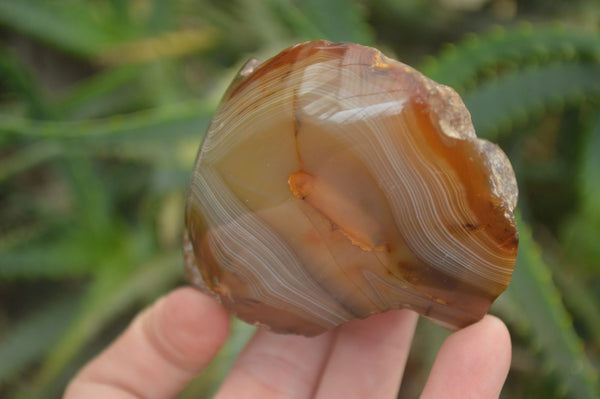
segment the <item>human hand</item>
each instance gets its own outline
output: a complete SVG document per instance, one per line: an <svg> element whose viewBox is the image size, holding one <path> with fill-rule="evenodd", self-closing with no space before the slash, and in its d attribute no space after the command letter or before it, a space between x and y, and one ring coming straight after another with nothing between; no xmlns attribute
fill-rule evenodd
<svg viewBox="0 0 600 399"><path fill-rule="evenodd" d="M347 323L334 330L313 338L275 334L259 329L239 357L216 395L217 399L244 398L396 398L418 316L409 310L398 310ZM113 399L136 398L167 398L176 396L188 382L206 367L226 340L229 330L229 317L224 308L212 299L191 288L181 288L169 294L141 313L115 342L80 371L68 386L64 398L109 398ZM421 398L498 398L510 366L511 348L509 333L504 324L494 316L486 316L480 321L449 336L441 347L422 394Z"/></svg>

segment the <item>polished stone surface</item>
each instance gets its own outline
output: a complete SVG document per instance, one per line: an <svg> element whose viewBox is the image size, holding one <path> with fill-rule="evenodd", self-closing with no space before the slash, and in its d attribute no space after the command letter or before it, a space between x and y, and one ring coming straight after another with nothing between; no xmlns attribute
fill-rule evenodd
<svg viewBox="0 0 600 399"><path fill-rule="evenodd" d="M193 174L186 212L185 248L188 276L195 285L214 296L241 319L281 332L315 335L347 321L396 308L410 308L447 327L460 328L479 320L510 281L517 253L518 237L513 214L518 195L513 169L504 153L495 145L476 137L468 112L459 96L450 88L435 83L408 66L388 58L371 47L315 41L297 44L262 64L251 60L228 90L205 136Z"/></svg>

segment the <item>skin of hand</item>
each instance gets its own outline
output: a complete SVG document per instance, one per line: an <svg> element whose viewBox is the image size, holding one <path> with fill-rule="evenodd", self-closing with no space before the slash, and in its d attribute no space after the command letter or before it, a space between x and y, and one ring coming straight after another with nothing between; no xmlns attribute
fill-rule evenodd
<svg viewBox="0 0 600 399"><path fill-rule="evenodd" d="M324 334L311 338L276 334L259 329L238 358L216 395L217 399L240 398L396 398L411 344L418 316L409 310L397 310L350 322ZM229 317L225 309L213 299L191 288L179 288L165 296L137 316L121 336L80 371L69 384L64 395L65 399L126 398L173 398L209 364L224 343L229 333ZM478 322L450 335L440 349L421 396L425 398L498 398L508 372L511 360L511 344L508 330L501 320L488 315Z"/></svg>

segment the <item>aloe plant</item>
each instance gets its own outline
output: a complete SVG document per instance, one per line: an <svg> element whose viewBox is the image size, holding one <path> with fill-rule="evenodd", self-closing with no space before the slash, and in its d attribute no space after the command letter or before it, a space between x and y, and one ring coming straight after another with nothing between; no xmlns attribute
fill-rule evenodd
<svg viewBox="0 0 600 399"><path fill-rule="evenodd" d="M408 60L426 54L418 68L431 78L454 87L464 97L479 135L499 142L512 159L521 188L521 248L512 284L493 309L509 324L517 356L505 390L511 397L599 397L600 387L596 377L600 346L596 331L600 323L597 237L600 233L600 101L600 38L597 26L577 26L600 12L600 6L589 3L522 7L503 28L491 23L500 21L495 0L476 12L452 8L452 2L368 0L305 1L241 0L230 2L162 2L82 1L5 0L0 3L0 24L9 35L0 44L0 397L57 397L75 370L110 341L136 311L183 281L180 236L185 192L196 149L220 97L237 68L250 56L267 57L294 42L319 38L375 45ZM213 365L182 394L182 398L212 394L253 329L236 323L232 339ZM45 69L27 53L33 48L78 77ZM574 173L568 186L555 188L563 202L540 196L540 187L565 182L564 173ZM410 356L414 365L431 364L432 350ZM434 328L416 340L439 340L444 334ZM541 204L554 214L551 222L536 211ZM58 90L50 85L56 79L65 81ZM561 12L562 26L549 14ZM429 341L416 343L420 348L432 348ZM414 396L407 388L400 395ZM448 36L453 43L442 46Z"/></svg>

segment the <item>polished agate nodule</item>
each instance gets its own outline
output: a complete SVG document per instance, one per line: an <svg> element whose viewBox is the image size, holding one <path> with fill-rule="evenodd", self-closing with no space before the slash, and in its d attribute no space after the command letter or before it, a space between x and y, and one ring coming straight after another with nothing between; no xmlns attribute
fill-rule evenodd
<svg viewBox="0 0 600 399"><path fill-rule="evenodd" d="M353 44L315 41L295 45L262 64L251 60L230 87L212 121L197 158L187 204L185 246L188 277L200 289L215 296L229 311L246 321L279 332L316 335L352 319L399 308L412 309L448 328L459 328L479 320L509 283L517 254L518 238L513 213L518 194L513 170L505 154L495 144L476 138L467 108L453 89L436 83L406 65L386 57L377 50Z"/></svg>

